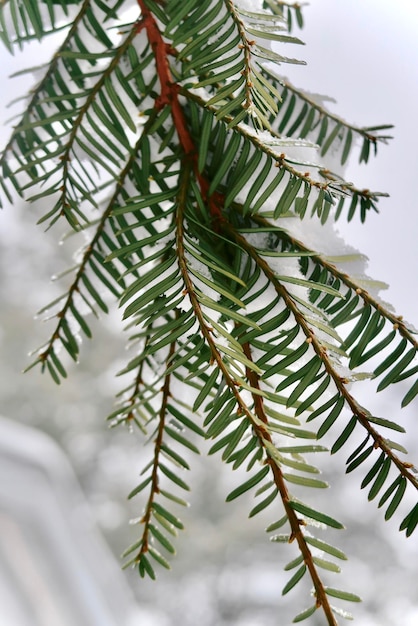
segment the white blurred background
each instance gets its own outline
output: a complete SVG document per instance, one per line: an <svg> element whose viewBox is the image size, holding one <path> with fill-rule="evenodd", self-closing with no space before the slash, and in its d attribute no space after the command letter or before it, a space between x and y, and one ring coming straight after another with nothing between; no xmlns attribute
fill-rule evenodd
<svg viewBox="0 0 418 626"><path fill-rule="evenodd" d="M289 623L302 604L295 603L294 596L279 597L286 578L281 568L291 557L286 547L268 544L261 517L247 522L248 502L223 504L232 480L228 467L221 474L217 457L197 461L191 509L183 516L187 529L179 543L179 556L174 560L172 573L162 573L157 584L139 580L135 572L119 572L118 556L137 536L126 520L139 514L135 502L126 503L126 494L136 485L143 462L142 440L122 429L109 432L103 418L110 412L117 385L113 378L124 355L124 338L117 337L113 315L93 328L96 341L83 343L82 362L59 389L36 370L23 376L19 373L28 364L27 353L43 341L48 331L32 314L57 294L49 276L68 265L68 252L57 244L56 233L46 235L35 224L42 210L18 202L0 215L0 383L1 413L14 421L45 432L65 450L84 492L93 517L114 553L112 557L96 533L85 567L86 550L77 543L89 516L63 521L83 498L65 469L65 488L58 499L53 477L66 462L53 454L24 473L20 464L32 457L24 448L11 455L10 446L3 444L0 469L3 487L0 511L0 541L0 626L66 626L74 623L92 626L117 623L138 626L195 626L260 626ZM308 67L282 67L282 71L298 86L334 97L333 111L361 126L394 123L394 140L366 165L359 166L354 153L346 176L358 186L391 193L389 199L381 199L379 216L371 212L365 224L337 222L345 239L370 257L369 275L391 285L383 297L394 305L397 312L418 325L418 205L415 194L418 93L418 3L414 0L345 0L312 0L304 10L305 27L300 36L308 44L296 52L308 61ZM332 494L348 530L330 539L350 553L350 560L333 586L351 589L365 598L364 604L353 608L358 626L414 626L418 625L417 539L397 534L398 517L385 524L380 513L356 487L360 480L353 474L354 488L341 472ZM11 117L16 109L5 109L6 104L29 89L28 76L7 80L12 72L47 61L56 43L46 41L12 57L0 47L0 121ZM23 596L34 567L41 574L33 598L47 593L55 576L63 597L44 613L35 614L29 609L18 611L13 603L13 579ZM70 569L76 578L86 576L97 605L82 614L82 592L75 601L64 600L71 595ZM82 553L80 563L56 566L58 546L65 542ZM10 519L4 496L13 484L17 502L26 504L17 524ZM377 414L398 418L401 395L395 392L384 408L376 397ZM418 454L415 407L404 418L412 427L404 444ZM58 514L61 518L57 538L42 541L38 536ZM0 147L7 141L7 125L0 127ZM30 481L41 472L47 477L42 484ZM110 576L103 582L98 573L106 568ZM359 392L371 397L372 391L363 386ZM22 430L14 439L27 442ZM37 449L36 435L29 447ZM6 423L1 433L12 432ZM45 555L48 543L54 553Z"/></svg>

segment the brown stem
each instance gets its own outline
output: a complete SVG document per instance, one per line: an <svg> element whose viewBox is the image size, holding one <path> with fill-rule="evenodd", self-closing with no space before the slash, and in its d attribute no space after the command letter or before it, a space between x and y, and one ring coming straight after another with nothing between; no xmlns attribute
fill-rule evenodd
<svg viewBox="0 0 418 626"><path fill-rule="evenodd" d="M141 10L142 18L137 30L145 27L150 44L155 56L156 68L161 90L159 96L156 101L155 105L158 110L162 109L167 105L171 106L171 112L181 145L186 155L192 155L195 151L195 147L189 132L187 126L183 111L178 98L178 88L172 77L168 59L168 54L171 50L170 46L164 41L155 18L146 5L144 0L137 0Z"/></svg>
<svg viewBox="0 0 418 626"><path fill-rule="evenodd" d="M140 522L144 524L141 546L135 560L138 564L142 555L148 551L149 526L151 522L154 499L159 492L159 459L163 441L164 431L166 420L167 406L170 395L170 389L171 373L165 375L163 388L162 389L162 397L159 415L159 420L156 438L154 444L154 456L152 469L150 494L147 503L144 514ZM169 353L166 360L167 369L171 364L171 360L175 352L175 347L176 343L175 341L170 344Z"/></svg>
<svg viewBox="0 0 418 626"><path fill-rule="evenodd" d="M273 458L268 457L267 463L270 465L276 486L278 488L291 529L291 537L290 541L296 540L311 577L314 586L317 606L323 609L330 626L338 625L333 613L323 584L313 561L312 555L301 530L302 521L298 518L296 513L289 504L291 500L283 474L279 465ZM252 393L255 412L258 418L264 423L268 424L268 419L264 409L264 402L262 396ZM270 433L264 429L261 430L257 423L253 425L254 431L257 435L261 444L266 440L270 443L273 443ZM260 390L259 377L257 373L250 368L246 368L246 374L252 388ZM246 357L252 362L251 347L246 341L243 345L243 350Z"/></svg>
<svg viewBox="0 0 418 626"><path fill-rule="evenodd" d="M216 229L221 218L221 212L217 194L208 195L209 183L198 170L197 163L197 152L195 144L188 128L186 119L178 96L180 89L172 75L169 63L168 55L174 51L164 40L154 17L146 5L144 0L137 0L141 9L142 17L139 27L145 27L149 41L154 53L157 73L159 79L161 91L159 96L155 103L155 109L160 110L166 106L170 106L173 121L181 145L187 159L192 162L194 172L201 191L203 200L208 203L209 210Z"/></svg>
<svg viewBox="0 0 418 626"><path fill-rule="evenodd" d="M252 425L262 446L265 450L264 442L272 442L271 436L267 428L262 425L269 422L264 410L263 399L257 394L252 394L254 402L254 415L242 398L238 386L229 372L216 345L210 329L206 323L188 271L183 240L184 235L183 216L186 200L187 179L191 172L185 168L183 182L181 186L178 201L179 207L177 215L177 248L178 261L187 292L202 333L211 351L211 357L218 367L225 382L235 397L239 409L244 418L248 419ZM306 543L300 528L301 523L296 514L289 504L290 500L286 485L281 470L267 452L267 462L271 467L275 482L281 496L285 510L287 514L292 531L292 537L296 539L313 582L315 588L318 607L321 605L327 617L329 626L338 626L333 614L323 585L313 562L311 553ZM248 380L254 389L259 389L259 378L250 368L246 368ZM251 359L251 355L248 344L244 344L243 349L246 356Z"/></svg>
<svg viewBox="0 0 418 626"><path fill-rule="evenodd" d="M367 417L367 413L357 402L347 389L345 379L336 372L328 354L285 287L281 284L267 262L261 257L250 243L228 223L224 222L223 226L235 240L254 260L268 279L274 286L276 291L283 299L287 307L292 313L296 321L322 362L326 371L330 376L340 394L344 399L357 419L374 440L375 447L381 449L391 460L395 464L399 472L418 490L418 480L410 470L409 463L404 463L392 450L381 435L372 426Z"/></svg>

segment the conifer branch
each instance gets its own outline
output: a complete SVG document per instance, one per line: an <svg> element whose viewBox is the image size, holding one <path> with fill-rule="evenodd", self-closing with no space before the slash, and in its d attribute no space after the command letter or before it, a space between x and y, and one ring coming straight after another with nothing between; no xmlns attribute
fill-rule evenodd
<svg viewBox="0 0 418 626"><path fill-rule="evenodd" d="M267 457L266 462L270 467L274 477L274 481L279 491L280 495L291 529L291 534L289 542L296 540L304 562L309 572L315 590L316 606L322 608L326 617L329 626L338 626L326 593L325 588L312 557L312 554L306 542L302 529L305 523L303 520L299 519L295 511L290 505L292 498L288 490L282 470L276 459L269 455L267 450ZM264 410L263 398L259 395L252 393L255 414L262 423L268 425L268 418ZM263 448L266 441L270 444L274 446L269 430L260 427L259 423L253 423L253 428ZM247 367L246 371L247 377L252 387L260 391L259 375L253 370ZM251 347L248 342L244 342L242 347L247 358L252 361Z"/></svg>
<svg viewBox="0 0 418 626"><path fill-rule="evenodd" d="M237 27L241 41L238 47L243 51L244 59L244 68L241 73L243 75L244 79L245 102L242 104L243 108L250 112L253 106L252 89L251 73L252 55L251 49L255 42L247 37L244 24L238 13L232 0L225 0L225 4L233 20Z"/></svg>
<svg viewBox="0 0 418 626"><path fill-rule="evenodd" d="M260 268L278 293L283 299L288 310L292 312L293 316L306 338L306 342L310 344L320 359L325 369L333 381L339 393L344 399L354 415L373 440L375 448L380 448L397 468L402 476L409 481L414 488L418 491L418 479L410 470L412 464L404 462L395 454L393 450L371 424L368 418L371 414L362 407L358 403L346 387L348 381L336 371L336 370L326 348L311 327L288 291L278 279L268 264L257 252L246 239L232 228L227 222L223 222L223 229L247 252Z"/></svg>
<svg viewBox="0 0 418 626"><path fill-rule="evenodd" d="M321 116L325 116L332 120L337 124L349 129L358 135L371 142L374 146L379 142L387 144L388 140L393 138L392 136L384 135L380 135L373 132L375 130L394 128L392 125L383 125L380 127L374 127L370 128L357 126L346 121L342 118L326 109L315 100L302 90L293 85L288 79L280 78L269 68L263 68L269 75L275 78L287 89L294 94L301 100L306 103L312 108L318 111Z"/></svg>
<svg viewBox="0 0 418 626"><path fill-rule="evenodd" d="M280 468L275 460L266 451L264 442L273 443L268 428L268 420L263 407L263 400L255 391L251 391L254 404L254 414L243 399L239 390L239 383L232 378L213 339L211 330L204 320L200 304L196 296L192 282L189 278L183 244L183 212L186 202L185 192L187 176L191 174L190 169L184 173L183 183L180 187L178 215L177 240L178 257L186 292L189 296L202 333L211 351L211 355L221 373L222 377L234 396L243 419L249 420L267 456L266 462L270 465L278 489L292 530L291 540L296 539L313 582L318 606L323 608L329 625L336 626L337 624L327 597L324 586L319 576L301 529L301 521L289 504L291 499ZM253 390L260 390L259 381L255 372L247 366L246 371L248 380ZM251 351L248 343L243 343L243 350L246 357L252 361Z"/></svg>
<svg viewBox="0 0 418 626"><path fill-rule="evenodd" d="M135 558L135 563L140 563L141 559L149 550L149 540L150 528L153 512L153 506L155 498L160 492L159 478L160 466L160 458L163 442L167 413L167 407L171 392L170 386L171 382L171 373L165 375L164 382L161 393L161 402L158 417L158 423L154 445L154 455L152 463L151 483L148 497L144 513L141 519L141 524L143 524L143 530L140 549ZM176 342L171 342L166 362L166 368L170 363L170 361L175 352L175 348Z"/></svg>
<svg viewBox="0 0 418 626"><path fill-rule="evenodd" d="M128 397L123 400L117 410L107 417L111 427L115 426L122 422L129 425L134 422L143 433L146 434L146 430L139 420L138 412L138 403L143 401L140 393L142 385L145 383L144 373L145 359L141 359L139 364L137 366L136 374L133 382L129 387L118 394L119 397L129 394ZM143 351L146 351L150 338L150 334L147 334L144 341ZM121 375L126 372L123 371L118 373Z"/></svg>
<svg viewBox="0 0 418 626"><path fill-rule="evenodd" d="M75 33L76 33L80 23L84 17L91 4L91 0L83 0L82 4L78 13L73 21L70 29L65 39L49 64L47 70L39 84L33 89L31 97L26 107L20 123L14 127L10 136L9 140L0 156L0 167L4 168L15 140L19 135L21 127L24 125L26 120L33 110L41 93L46 87L51 77L56 70L57 66L60 61L60 52L66 49L72 41Z"/></svg>
<svg viewBox="0 0 418 626"><path fill-rule="evenodd" d="M207 324L203 315L202 308L197 296L193 283L190 277L187 265L184 243L184 228L185 212L187 200L187 193L189 186L189 179L192 173L190 164L185 163L180 188L178 199L178 207L176 219L176 249L180 270L185 287L185 294L189 296L194 313L204 339L210 350L212 360L217 366L227 385L236 399L242 413L250 417L251 413L239 394L238 387L225 365L225 364L213 338L211 327Z"/></svg>
<svg viewBox="0 0 418 626"><path fill-rule="evenodd" d="M341 197L353 196L357 196L373 203L380 197L387 197L388 194L381 192L372 192L366 189L360 189L338 177L324 168L319 163L306 165L304 170L297 168L292 163L292 159L281 150L278 150L276 146L271 146L255 132L251 132L249 127L242 124L238 124L233 127L234 131L250 142L256 149L260 151L273 161L276 167L280 169L284 169L287 173L309 186L309 188L328 193L333 202ZM216 114L217 110L216 106L209 104L199 95L188 89L181 87L180 90L181 94L192 101L198 103L201 107L209 110ZM315 179L307 168L317 168L319 174L325 181ZM283 137L272 128L269 131L273 137L281 138ZM229 123L234 119L230 116L226 115L224 121Z"/></svg>
<svg viewBox="0 0 418 626"><path fill-rule="evenodd" d="M110 418L110 426L136 424L145 436L151 430L154 441L152 456L130 498L146 490L140 540L127 550L142 576L156 577L148 555L165 568L170 565L155 547L155 541L173 555L175 551L168 536L184 526L160 501L160 497L184 506L175 489L189 489L177 470L190 468L176 444L198 453L187 432L215 440L209 454L222 450L222 459L236 469L245 462L250 476L227 496L227 502L260 484L254 497L267 493L251 510L250 518L282 500L286 515L269 526L268 532L290 522L290 534L271 537L276 541L296 541L300 554L284 568L298 567L282 592L290 591L308 571L313 583L316 604L294 618L298 622L322 608L329 626L336 626L338 610L329 604L329 596L356 601L358 596L324 586L318 567L338 572L338 566L315 555L326 543L310 536L303 525L318 523L341 529L343 524L293 498L288 485L319 489L328 485L314 476L320 472L301 455L328 450L312 441L322 438L344 410L351 418L331 449L333 454L347 442L358 423L367 437L347 460L349 472L379 450L361 485L372 484L367 498L373 500L393 472L377 506L387 503L386 519L392 516L402 499L408 482L418 490L414 467L397 456L406 449L379 434L380 427L404 431L398 423L373 416L352 394L348 383L365 375L357 368L382 357L373 374L380 378L378 391L418 373L416 332L368 291L367 282L345 274L337 257L328 257L281 227L283 217L303 218L309 210L314 221L336 220L349 202L348 221L358 211L362 220L384 194L353 186L319 162L331 147L340 150L343 164L351 152L354 134L363 139L360 160L367 161L370 148L386 142L385 126L365 128L348 123L275 74L264 63L298 62L261 45L264 40L303 43L289 34L294 18L302 28L302 3L266 0L253 9L238 0L136 0L107 4L100 0L82 1L65 40L37 85L0 161L4 180L0 181L8 198L13 185L22 197L31 186L47 208L39 222L55 223L63 214L76 234L89 234L88 242L64 275L72 275L66 292L51 304L54 330L30 367L40 364L58 384L67 374L57 352L60 345L76 361L81 347L77 332L92 337L85 312L108 311L102 287L119 302L136 350L119 373L131 378ZM40 7L16 0L1 0L11 24L16 34L0 33L7 47L47 34L66 7L52 0ZM418 510L415 506L399 526L410 535L418 524ZM192 389L193 407L175 397L176 384ZM131 24L123 25L115 12L129 7L139 15ZM308 422L327 414L317 431L304 428L300 416ZM418 395L417 379L401 403L407 404ZM120 39L109 35L109 20L119 28ZM196 416L201 409L205 418L201 429ZM346 558L340 550L329 551L335 558ZM165 492L166 479L175 490ZM112 197L100 201L108 188Z"/></svg>
<svg viewBox="0 0 418 626"><path fill-rule="evenodd" d="M74 299L77 294L81 294L82 290L82 281L87 269L87 265L91 258L96 247L101 243L101 239L108 222L124 184L126 178L131 171L132 163L136 160L137 153L143 140L146 135L146 128L144 134L140 137L117 181L115 190L105 209L96 227L94 235L85 250L73 281L69 288L63 305L59 312L54 316L58 318L58 322L48 342L34 363L30 365L27 369L31 368L39 362L42 366L42 372L50 356L54 351L54 346L57 340L62 341L62 337L67 335L63 331L63 325L67 325L67 315L71 312L74 307ZM72 357L76 360L78 353L78 348L75 342ZM152 115L146 125L151 126L154 120ZM107 312L105 304L102 309ZM93 312L94 308L90 307Z"/></svg>
<svg viewBox="0 0 418 626"><path fill-rule="evenodd" d="M408 327L402 316L398 316L385 307L379 299L375 298L354 279L346 273L340 270L334 263L329 261L325 255L321 254L317 254L309 248L301 241L293 236L285 230L278 227L276 233L278 237L284 240L292 245L292 249L297 250L303 253L309 253L311 259L325 269L332 275L356 293L366 305L370 305L382 315L386 319L393 324L394 329L403 337L418 351L418 341L414 335L416 335ZM275 226L267 219L259 215L253 215L251 219L262 227L275 230Z"/></svg>
<svg viewBox="0 0 418 626"><path fill-rule="evenodd" d="M74 143L84 118L90 110L92 104L110 76L120 63L121 59L137 34L137 26L135 25L123 42L116 50L112 60L109 65L103 72L98 80L89 92L85 101L81 107L77 116L73 121L71 131L62 153L59 157L63 165L60 189L61 193L60 197L55 205L59 215L65 215L70 223L74 228L78 228L78 220L71 215L72 211L76 210L84 221L88 223L89 219L77 208L67 201L68 190L67 186L71 181L71 177L69 169L71 162L71 153L74 147ZM119 173L113 173L109 167L106 167L107 173L117 177ZM130 166L126 166L125 173L129 172ZM107 214L105 211L103 225L107 218ZM122 180L124 177L124 171L122 171ZM126 163L130 164L130 158ZM117 187L117 194L119 191L119 187Z"/></svg>

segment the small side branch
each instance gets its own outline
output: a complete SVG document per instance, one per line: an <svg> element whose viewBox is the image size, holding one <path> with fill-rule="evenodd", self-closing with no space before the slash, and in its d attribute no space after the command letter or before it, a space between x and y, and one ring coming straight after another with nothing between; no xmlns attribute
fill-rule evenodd
<svg viewBox="0 0 418 626"><path fill-rule="evenodd" d="M290 541L296 540L303 558L305 564L310 574L315 591L317 608L322 607L328 622L329 626L336 626L337 622L334 615L326 593L325 588L319 575L310 550L306 542L301 527L303 523L289 504L291 499L281 468L274 459L268 456L267 462L271 468L276 486L278 488L291 529L291 537ZM264 409L264 404L263 399L260 395L253 393L252 395L255 413L260 421L267 424L268 419ZM265 440L274 446L270 433L263 428L261 429L258 423L253 423L253 429L257 436L262 446ZM260 390L260 383L258 374L253 369L246 367L246 374L252 388ZM249 360L253 361L250 344L247 341L243 346L244 353Z"/></svg>
<svg viewBox="0 0 418 626"><path fill-rule="evenodd" d="M365 411L348 391L345 379L337 373L327 352L287 290L276 277L269 265L249 242L230 225L224 222L223 226L234 239L254 260L282 298L286 306L291 312L302 331L306 337L306 341L310 343L321 360L326 371L330 376L339 392L359 422L373 439L375 447L381 449L397 468L402 476L412 484L414 488L418 490L418 479L410 470L410 465L404 462L397 456L384 439L371 424Z"/></svg>
<svg viewBox="0 0 418 626"><path fill-rule="evenodd" d="M383 135L379 135L373 132L374 128L361 127L347 122L337 115L325 109L306 93L296 87L286 79L278 78L269 68L268 73L275 77L286 88L311 107L317 110L321 116L325 116L344 127L361 136L375 145L379 142L383 143L387 143L387 140L393 138L391 136ZM381 129L388 129L393 128L393 125L383 125ZM376 130L380 129L376 126Z"/></svg>
<svg viewBox="0 0 418 626"><path fill-rule="evenodd" d="M66 323L66 319L73 305L75 296L80 293L82 281L84 275L95 248L100 243L102 235L120 193L123 188L125 180L131 170L132 164L135 160L143 139L146 134L146 129L139 139L117 181L116 188L101 217L97 225L94 235L85 250L74 279L69 289L63 305L59 312L56 315L58 322L54 331L51 335L50 339L38 357L37 361L43 365L46 363L54 349L55 342L61 338L63 325ZM147 123L149 125L153 124L154 119L152 116Z"/></svg>
<svg viewBox="0 0 418 626"><path fill-rule="evenodd" d="M327 270L331 275L338 279L344 284L352 290L356 292L366 305L370 305L382 315L386 319L393 324L394 329L403 337L418 351L418 341L414 335L408 328L402 317L397 316L383 306L381 302L374 298L353 279L347 274L338 269L336 265L327 260L325 256L312 253L311 259ZM284 230L277 233L280 237L302 252L312 252L307 246ZM273 224L263 217L259 215L253 215L252 220L263 227L273 228Z"/></svg>
<svg viewBox="0 0 418 626"><path fill-rule="evenodd" d="M310 551L307 545L301 530L301 522L290 505L290 499L286 484L280 468L274 460L269 456L264 442L272 443L271 436L266 426L269 421L264 411L263 400L257 393L252 394L254 402L254 415L243 399L238 386L229 372L216 345L210 329L206 323L187 268L183 239L184 235L183 216L186 203L185 191L187 187L187 177L191 175L190 168L183 173L183 183L180 187L177 233L177 247L179 263L185 286L203 336L210 349L212 358L219 370L226 384L233 393L243 419L249 420L259 440L267 455L267 462L271 467L275 482L281 496L289 521L292 531L292 537L296 539L313 582L315 589L318 606L322 607L327 617L329 626L338 626L327 597L324 586L318 574ZM245 373L253 389L259 389L259 378L248 366ZM251 359L251 352L248 344L244 344L243 348L245 356Z"/></svg>
<svg viewBox="0 0 418 626"><path fill-rule="evenodd" d="M0 167L4 167L9 152L12 148L15 138L19 133L21 128L25 123L28 115L33 109L41 92L47 85L52 75L56 70L60 57L60 52L66 49L69 44L72 40L78 28L80 23L89 9L90 8L91 0L84 0L81 6L78 14L75 18L69 31L67 36L49 65L47 71L33 92L32 96L25 110L25 115L17 126L14 127L9 140L0 158Z"/></svg>
<svg viewBox="0 0 418 626"><path fill-rule="evenodd" d="M167 406L170 395L170 391L171 373L165 375L162 394L158 425L154 446L154 456L152 466L151 483L149 495L144 514L141 520L144 526L140 549L134 562L139 563L142 556L149 550L149 527L152 518L154 501L156 496L159 492L159 470L161 450L163 444L164 430L166 422ZM172 358L175 352L176 342L172 342L169 349L169 353L166 360L166 368L170 366Z"/></svg>

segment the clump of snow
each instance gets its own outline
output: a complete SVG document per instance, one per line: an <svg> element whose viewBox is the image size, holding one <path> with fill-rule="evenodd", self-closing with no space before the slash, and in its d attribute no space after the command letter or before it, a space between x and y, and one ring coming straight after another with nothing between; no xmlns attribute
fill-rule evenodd
<svg viewBox="0 0 418 626"><path fill-rule="evenodd" d="M249 12L260 13L267 13L263 8L263 0L234 0L234 4L240 8Z"/></svg>
<svg viewBox="0 0 418 626"><path fill-rule="evenodd" d="M317 215L310 216L307 211L307 215L301 220L298 216L280 218L276 223L293 237L299 240L309 249L327 256L343 255L358 256L361 258L363 264L367 261L367 257L361 254L353 246L346 244L336 228L331 216L323 225Z"/></svg>

